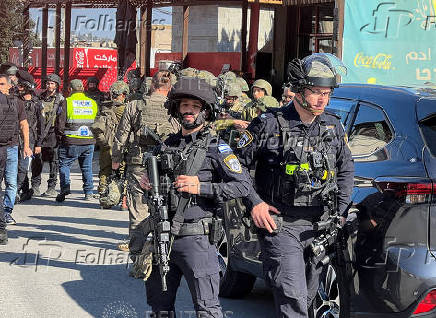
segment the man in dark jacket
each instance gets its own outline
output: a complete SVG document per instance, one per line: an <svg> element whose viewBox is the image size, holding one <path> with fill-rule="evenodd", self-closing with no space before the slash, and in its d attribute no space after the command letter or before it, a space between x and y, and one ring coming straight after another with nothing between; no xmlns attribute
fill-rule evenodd
<svg viewBox="0 0 436 318"><path fill-rule="evenodd" d="M35 83L31 74L23 70L19 70L17 74L18 80L17 88L18 90L18 102L23 104L25 109L29 126L29 145L33 152L37 155L41 153L41 140L40 140L43 123L43 119L41 113L42 106L38 98L34 93ZM28 200L32 197L32 192L29 188L29 180L27 175L31 165L32 157L25 157L21 154L25 143L20 142L20 148L18 165L17 186L17 201L20 202Z"/></svg>
<svg viewBox="0 0 436 318"><path fill-rule="evenodd" d="M0 206L0 244L7 244L6 224L15 224L15 220L12 218L11 214L14 207L17 188L18 152L19 135L20 129L23 137L23 157L29 157L33 154L29 146L29 128L25 111L22 103L18 103L17 97L9 93L12 86L11 81L8 75L0 74L0 113L3 119L0 125L1 134L0 135L0 182L5 178L5 192L2 206Z"/></svg>
<svg viewBox="0 0 436 318"><path fill-rule="evenodd" d="M55 190L59 165L57 150L57 141L54 126L57 112L64 99L63 95L58 91L61 84L61 78L55 74L47 75L46 90L41 94L40 99L42 103L42 115L44 119L44 126L42 127L41 138L41 145L42 149L40 154L36 154L32 162L32 180L31 180L33 195L40 195L41 175L44 162L49 162L49 169L48 190L41 195L44 196L51 197L56 196L57 192Z"/></svg>

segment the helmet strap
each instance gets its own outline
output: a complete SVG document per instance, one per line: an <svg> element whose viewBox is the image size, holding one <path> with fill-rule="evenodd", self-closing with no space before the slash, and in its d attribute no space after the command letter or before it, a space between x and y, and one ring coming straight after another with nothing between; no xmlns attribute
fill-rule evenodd
<svg viewBox="0 0 436 318"><path fill-rule="evenodd" d="M294 97L294 98L298 103L301 107L310 112L311 114L316 116L321 114L322 112L323 111L314 110L305 98L304 93L304 87L303 87L297 91L299 92L302 98L301 102L297 97Z"/></svg>
<svg viewBox="0 0 436 318"><path fill-rule="evenodd" d="M179 114L178 119L183 128L190 130L194 129L198 127L206 122L206 111L203 109L198 115L194 122L192 123L187 123L183 121L183 117L181 113L179 111Z"/></svg>

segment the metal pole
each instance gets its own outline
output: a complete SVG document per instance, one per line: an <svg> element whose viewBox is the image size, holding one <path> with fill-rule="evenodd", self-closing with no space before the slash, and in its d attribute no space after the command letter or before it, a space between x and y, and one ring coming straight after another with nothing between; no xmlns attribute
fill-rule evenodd
<svg viewBox="0 0 436 318"><path fill-rule="evenodd" d="M64 83L63 90L66 94L68 85L69 79L70 48L71 32L71 14L72 6L71 2L67 2L65 8L65 29L64 50L64 72L63 77Z"/></svg>
<svg viewBox="0 0 436 318"><path fill-rule="evenodd" d="M146 14L146 30L145 57L145 61L144 59L145 65L145 72L146 76L150 76L150 69L151 49L151 41L152 21L152 11L153 5L152 1L148 1L147 3Z"/></svg>
<svg viewBox="0 0 436 318"><path fill-rule="evenodd" d="M25 33L25 37L23 43L23 58L22 62L23 62L22 66L24 67L28 67L30 63L30 49L32 45L31 46L30 33L30 19L29 6L26 6L23 13L24 17L24 21L25 25L24 24Z"/></svg>
<svg viewBox="0 0 436 318"><path fill-rule="evenodd" d="M186 57L188 53L189 35L189 10L190 12L189 6L183 6L183 21L182 40L182 62L186 68L185 62L186 64Z"/></svg>
<svg viewBox="0 0 436 318"><path fill-rule="evenodd" d="M255 78L255 59L258 49L258 40L259 26L260 6L259 1L251 4L250 28L249 42L248 49L248 71L253 79Z"/></svg>
<svg viewBox="0 0 436 318"><path fill-rule="evenodd" d="M60 69L60 56L61 48L60 50L61 34L61 5L59 2L56 6L55 31L55 41L56 45L55 54L55 73L59 75Z"/></svg>
<svg viewBox="0 0 436 318"><path fill-rule="evenodd" d="M247 72L247 27L248 7L248 0L243 0L242 3L242 15L241 36L241 69L244 73Z"/></svg>
<svg viewBox="0 0 436 318"><path fill-rule="evenodd" d="M140 62L141 76L144 76L146 73L146 64L145 59L146 61L146 41L147 43L146 34L146 8L147 7L143 6L140 9Z"/></svg>
<svg viewBox="0 0 436 318"><path fill-rule="evenodd" d="M41 65L41 88L44 88L47 75L47 53L48 41L47 37L48 29L48 9L50 8L46 4L42 11L42 47L41 60L42 58Z"/></svg>

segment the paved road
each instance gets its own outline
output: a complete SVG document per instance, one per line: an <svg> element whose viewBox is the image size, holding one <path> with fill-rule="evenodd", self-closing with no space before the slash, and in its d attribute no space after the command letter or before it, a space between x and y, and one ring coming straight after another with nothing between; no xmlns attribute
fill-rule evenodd
<svg viewBox="0 0 436 318"><path fill-rule="evenodd" d="M130 318L147 317L148 306L145 299L145 289L142 281L128 277L130 263L126 253L116 250L116 244L127 236L128 213L117 210L100 210L97 200L84 201L81 189L81 177L77 170L72 175L72 193L63 204L56 203L54 199L36 198L16 206L13 215L18 224L8 227L9 245L0 246L0 317L14 318L31 317L45 318L78 317ZM226 317L239 318L272 317L273 307L272 296L261 280L256 285L254 292L246 299L238 300L220 299ZM178 313L178 318L195 317L191 299L186 282L183 281L177 297L176 309Z"/></svg>

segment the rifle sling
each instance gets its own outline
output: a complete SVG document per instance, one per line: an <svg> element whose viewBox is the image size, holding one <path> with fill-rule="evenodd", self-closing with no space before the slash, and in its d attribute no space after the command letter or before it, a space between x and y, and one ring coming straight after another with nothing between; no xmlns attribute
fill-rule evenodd
<svg viewBox="0 0 436 318"><path fill-rule="evenodd" d="M195 143L191 144L189 148L196 147L189 155L187 160L190 165L186 171L186 175L193 176L197 175L206 157L207 150L212 136L208 135L196 146ZM182 226L184 222L184 211L191 198L191 195L187 193L182 193L176 212L172 220L171 233L174 235L179 235Z"/></svg>

